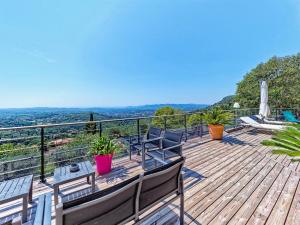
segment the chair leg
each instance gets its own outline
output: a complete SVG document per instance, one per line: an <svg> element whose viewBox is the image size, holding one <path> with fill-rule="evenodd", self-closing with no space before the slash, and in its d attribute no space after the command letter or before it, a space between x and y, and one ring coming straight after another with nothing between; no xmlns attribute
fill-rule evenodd
<svg viewBox="0 0 300 225"><path fill-rule="evenodd" d="M25 195L27 196L23 196L23 201L22 216L22 223L23 223L27 222L27 218L28 204L29 196Z"/></svg>
<svg viewBox="0 0 300 225"><path fill-rule="evenodd" d="M184 195L185 194L181 193L180 202L180 225L184 225Z"/></svg>
<svg viewBox="0 0 300 225"><path fill-rule="evenodd" d="M146 158L145 153L146 155L145 151L145 147L143 145L142 150L142 168L145 169L145 162Z"/></svg>
<svg viewBox="0 0 300 225"><path fill-rule="evenodd" d="M32 179L29 193L29 203L32 203L33 187L33 181Z"/></svg>

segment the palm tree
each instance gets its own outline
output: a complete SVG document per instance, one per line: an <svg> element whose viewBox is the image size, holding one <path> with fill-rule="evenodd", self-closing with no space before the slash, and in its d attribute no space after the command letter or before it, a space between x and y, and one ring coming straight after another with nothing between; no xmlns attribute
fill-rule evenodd
<svg viewBox="0 0 300 225"><path fill-rule="evenodd" d="M291 125L293 126L288 126L285 130L279 131L273 136L271 140L264 140L262 143L263 145L268 146L274 147L274 150L271 152L274 154L280 154L287 155L291 157L293 157L292 161L300 161L300 125Z"/></svg>

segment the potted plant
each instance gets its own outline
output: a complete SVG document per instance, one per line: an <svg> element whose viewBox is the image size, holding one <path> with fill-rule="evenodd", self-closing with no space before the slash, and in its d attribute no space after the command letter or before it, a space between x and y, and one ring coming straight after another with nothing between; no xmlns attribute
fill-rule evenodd
<svg viewBox="0 0 300 225"><path fill-rule="evenodd" d="M122 145L116 140L112 140L107 137L99 137L92 141L89 152L89 155L93 156L95 161L98 174L101 175L111 172L113 155L118 152L122 149Z"/></svg>
<svg viewBox="0 0 300 225"><path fill-rule="evenodd" d="M224 125L229 124L231 123L233 118L233 114L228 112L223 111L221 108L216 107L204 114L203 118L206 122L208 125L209 132L212 139L215 140L222 140L223 136L224 129Z"/></svg>

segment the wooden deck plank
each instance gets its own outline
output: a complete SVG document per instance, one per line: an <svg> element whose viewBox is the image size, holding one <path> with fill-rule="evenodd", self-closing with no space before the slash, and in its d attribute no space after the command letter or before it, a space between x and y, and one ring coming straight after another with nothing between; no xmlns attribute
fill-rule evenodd
<svg viewBox="0 0 300 225"><path fill-rule="evenodd" d="M191 189L186 192L185 197L185 207L187 211L191 211L191 209L197 205L201 200L207 196L226 181L235 175L238 171L243 170L247 170L247 167L251 167L250 163L253 159L258 162L264 158L257 153L253 152L248 152L250 153L244 155L238 159L234 160L231 164L221 170L217 171L211 176L201 182ZM166 208L170 210L170 207ZM171 214L166 216L172 216ZM189 184L185 184L185 186L187 185ZM160 224L162 223L157 223Z"/></svg>
<svg viewBox="0 0 300 225"><path fill-rule="evenodd" d="M299 181L297 189L294 196L293 201L291 205L289 213L286 221L286 225L295 225L299 224L300 218L300 183Z"/></svg>
<svg viewBox="0 0 300 225"><path fill-rule="evenodd" d="M264 179L254 191L253 193L248 196L248 195L244 193L240 193L241 197L234 199L239 201L235 201L229 202L231 203L226 206L227 210L231 213L227 213L227 218L228 224L232 225L243 224L247 222L260 202L263 198L283 168L280 164L276 164L273 170ZM230 218L229 214L234 215L230 220ZM236 208L238 210L233 210Z"/></svg>
<svg viewBox="0 0 300 225"><path fill-rule="evenodd" d="M297 186L299 182L299 177L294 175L291 175L288 180L275 205L266 223L266 225L272 225L277 224L275 225L280 225L284 224L290 208Z"/></svg>
<svg viewBox="0 0 300 225"><path fill-rule="evenodd" d="M250 182L255 184L260 181L263 177L264 173L268 173L274 166L270 161L269 159L265 158L260 162L254 168L242 177L239 178L238 181L232 182L227 182L221 186L207 198L205 200L202 205L206 206L205 207L201 214L196 216L194 220L201 223L208 224L212 221L220 222L218 215L229 202Z"/></svg>
<svg viewBox="0 0 300 225"><path fill-rule="evenodd" d="M202 191L206 197L210 192L209 191L206 195L205 192L205 191L200 189L201 185L203 185L207 182L205 181L209 181L210 176L208 179L206 179L198 185L192 190L188 190L190 191L185 195L188 196L189 196L189 193L193 191L194 190L196 192L192 193L191 193L192 197L192 201L196 202L195 203L195 204L199 202L201 199ZM216 180L215 179L216 183L213 183L212 186L210 186L208 190L212 191L220 185L223 183L221 182L217 182L220 180ZM189 199L186 199L186 206L187 210L189 210L190 204ZM237 167L233 170L236 172L240 170L240 169L241 168ZM233 158L233 163L236 162L235 158L234 160ZM251 164L247 166L250 166L251 168ZM246 155L245 155L246 157L248 156ZM214 179L214 177L211 178ZM227 170L226 172L228 172ZM230 174L229 172L228 174ZM193 195L194 194L196 195Z"/></svg>
<svg viewBox="0 0 300 225"><path fill-rule="evenodd" d="M265 223L269 216L282 190L285 185L287 180L292 172L287 168L284 168L278 176L272 186L264 197L247 223L247 225L260 225L265 224Z"/></svg>

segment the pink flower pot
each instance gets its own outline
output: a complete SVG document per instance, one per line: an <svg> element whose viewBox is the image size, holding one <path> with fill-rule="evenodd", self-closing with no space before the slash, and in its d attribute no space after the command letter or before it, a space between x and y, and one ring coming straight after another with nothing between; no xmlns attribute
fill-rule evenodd
<svg viewBox="0 0 300 225"><path fill-rule="evenodd" d="M107 173L111 172L112 166L112 162L113 154L108 154L106 155L98 155L94 156L94 157L96 164L97 171L99 175L107 174Z"/></svg>

